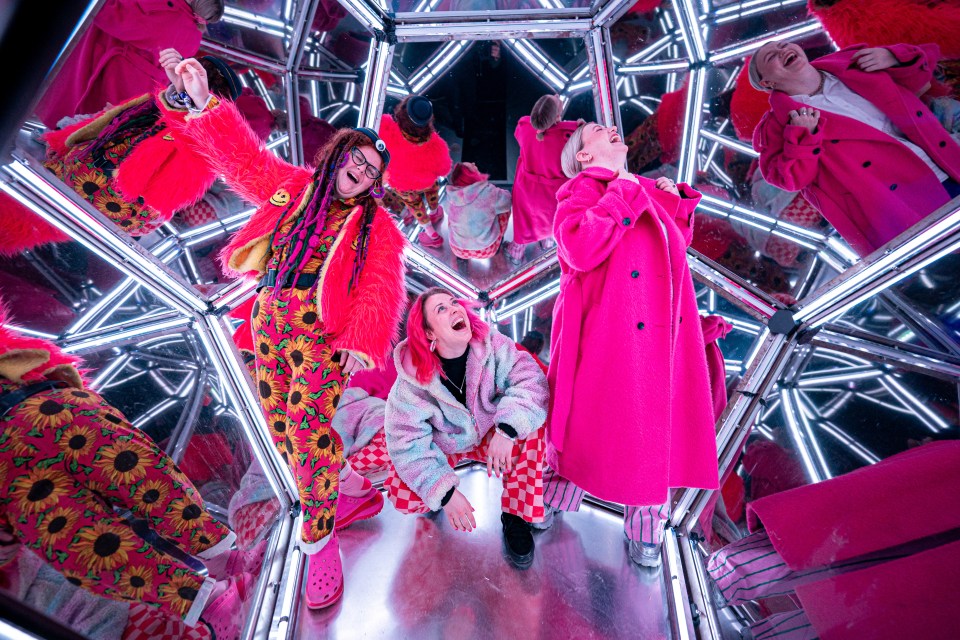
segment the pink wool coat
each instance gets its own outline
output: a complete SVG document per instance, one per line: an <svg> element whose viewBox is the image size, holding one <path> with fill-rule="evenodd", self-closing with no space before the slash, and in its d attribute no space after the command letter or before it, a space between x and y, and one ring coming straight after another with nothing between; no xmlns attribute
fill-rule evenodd
<svg viewBox="0 0 960 640"><path fill-rule="evenodd" d="M553 223L557 202L556 191L567 181L560 164L561 152L566 142L577 127L577 123L572 121L561 121L545 131L543 141L537 140L537 132L530 123L530 116L524 116L518 122L514 135L520 147L513 188L514 241L518 243L529 243L552 237Z"/></svg>
<svg viewBox="0 0 960 640"><path fill-rule="evenodd" d="M770 94L771 111L764 116L754 133L753 146L760 153L759 162L763 177L774 186L801 193L825 217L860 256L871 253L950 200L947 192L927 165L906 146L880 130L844 116L822 111L817 132L812 134L804 127L788 124L790 111L804 106L780 91ZM895 45L888 48L902 64L880 72L866 73L853 66L852 56L865 46L857 45L812 61L813 66L834 75L849 88L879 107L906 136L921 148L954 180L960 180L960 148L932 113L916 95L930 81L939 56L937 45Z"/></svg>
<svg viewBox="0 0 960 640"><path fill-rule="evenodd" d="M62 117L101 111L108 103L116 105L134 95L153 91L156 84L169 82L159 64L159 50L173 47L185 57L193 56L201 43L201 32L193 12L185 0L107 0L64 64L51 86L37 107L37 115L48 128L53 128Z"/></svg>
<svg viewBox="0 0 960 640"><path fill-rule="evenodd" d="M718 473L712 401L703 337L686 251L692 236L693 212L701 196L687 185L679 185L683 198L656 189L653 180L639 177L640 185L617 177L608 169L588 168L561 187L554 229L561 269L560 292L554 310L549 377L552 401L548 432L548 460L557 472L599 498L631 505L662 504L670 487L718 488Z"/></svg>

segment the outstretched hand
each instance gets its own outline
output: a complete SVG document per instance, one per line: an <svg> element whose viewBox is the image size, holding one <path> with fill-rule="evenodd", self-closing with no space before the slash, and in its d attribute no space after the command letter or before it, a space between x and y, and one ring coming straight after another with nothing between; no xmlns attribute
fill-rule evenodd
<svg viewBox="0 0 960 640"><path fill-rule="evenodd" d="M175 72L181 79L184 89L190 97L196 107L201 108L206 105L210 95L206 71L199 62L194 58L189 58L183 60L176 65Z"/></svg>
<svg viewBox="0 0 960 640"><path fill-rule="evenodd" d="M160 51L159 56L159 64L164 70L169 80L174 86L179 93L184 90L183 82L176 70L177 65L183 60L183 56L173 48L168 48Z"/></svg>

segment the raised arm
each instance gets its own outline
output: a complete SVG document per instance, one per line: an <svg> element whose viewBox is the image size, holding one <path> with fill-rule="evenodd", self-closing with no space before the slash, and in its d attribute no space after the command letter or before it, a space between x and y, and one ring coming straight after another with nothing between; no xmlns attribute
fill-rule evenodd
<svg viewBox="0 0 960 640"><path fill-rule="evenodd" d="M284 162L265 147L233 103L215 100L199 113L193 113L176 125L187 139L191 148L201 156L216 175L221 175L230 188L246 200L259 206L268 201L282 184L294 182L301 185L310 180L310 170ZM177 66L177 73L182 77L185 88L197 106L206 105L208 93L206 73L196 60L186 59Z"/></svg>
<svg viewBox="0 0 960 640"><path fill-rule="evenodd" d="M574 269L581 271L592 271L607 259L627 230L634 227L638 216L650 207L650 198L640 185L632 181L615 178L611 171L609 176L602 179L582 173L565 184L558 192L558 207L554 225L554 233L560 257Z"/></svg>

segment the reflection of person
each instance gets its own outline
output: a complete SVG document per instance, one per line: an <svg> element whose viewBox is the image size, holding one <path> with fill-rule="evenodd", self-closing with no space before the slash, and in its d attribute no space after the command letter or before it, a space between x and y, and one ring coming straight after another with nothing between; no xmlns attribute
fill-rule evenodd
<svg viewBox="0 0 960 640"><path fill-rule="evenodd" d="M165 78L156 62L161 48L171 47L180 51L195 52L201 43L201 24L219 21L224 11L224 0L107 0L64 64L37 108L37 114L48 128L54 128L61 118L81 113L97 113L108 104L117 104L133 95L153 91L155 85Z"/></svg>
<svg viewBox="0 0 960 640"><path fill-rule="evenodd" d="M958 582L955 568L960 560L960 542L942 536L960 526L960 511L942 506L953 504L960 485L960 443L952 441L930 443L895 455L876 464L818 483L778 493L747 504L749 524L754 533L713 553L706 566L727 604L739 604L751 600L796 591L804 610L796 615L789 627L815 629L819 637L844 639L917 637L954 638L952 606Z"/></svg>
<svg viewBox="0 0 960 640"><path fill-rule="evenodd" d="M864 256L887 242L960 193L960 147L918 96L928 88L939 53L936 45L897 45L884 48L851 47L818 59L811 64L800 46L783 41L764 44L752 58L749 71L753 87L770 92L771 109L754 132L754 143L765 180L788 191L801 191L857 253Z"/></svg>
<svg viewBox="0 0 960 640"><path fill-rule="evenodd" d="M447 145L434 128L432 103L422 96L407 96L398 103L392 115L384 115L381 120L380 132L395 157L394 167L386 173L386 181L390 188L389 197L384 202L393 212L399 214L406 206L423 228L420 244L427 247L440 247L444 242L435 228L443 219L443 209L439 205L439 179L450 173L451 161Z"/></svg>
<svg viewBox="0 0 960 640"><path fill-rule="evenodd" d="M504 540L513 563L527 567L533 560L534 544L528 523L543 521L543 494L544 426L548 391L545 377L528 353L518 350L514 342L493 330L444 289L431 288L414 300L407 325L408 338L394 350L398 379L387 400L385 427L387 447L393 465L386 481L389 498L402 513L423 513L443 509L451 525L457 530L472 531L476 526L472 505L458 489L460 480L452 468L458 461L468 459L486 462L488 473L503 478L502 520Z"/></svg>
<svg viewBox="0 0 960 640"><path fill-rule="evenodd" d="M170 219L177 210L198 202L217 177L205 167L204 160L191 150L183 138L172 135L175 122L183 122L194 106L185 102L182 84L176 78L165 90L139 96L62 129L49 132L42 137L48 146L45 166L117 225L120 230L134 236L145 236ZM239 96L241 85L236 75L226 63L212 56L204 56L200 61L208 75L213 93L220 97L233 99ZM183 58L174 49L165 49L160 62L174 79L172 68Z"/></svg>
<svg viewBox="0 0 960 640"><path fill-rule="evenodd" d="M552 248L553 220L556 209L556 192L566 180L560 165L560 154L564 145L577 126L577 122L561 120L563 107L558 96L550 94L542 96L534 105L530 115L522 117L517 124L514 135L519 145L519 153L513 189L513 243L507 250L508 256L515 265L522 261L525 245L539 240L543 249Z"/></svg>
<svg viewBox="0 0 960 640"><path fill-rule="evenodd" d="M17 553L12 536L51 565L71 583L110 599L143 602L194 625L202 616L220 638L239 638L242 592L252 584L251 575L217 581L198 572L198 563L180 560L177 555L199 556L212 574L221 574L227 568L235 535L209 513L191 481L151 439L128 422L115 408L86 386L77 371L78 361L47 341L22 336L3 326L7 319L0 316L0 537L3 541L1 565ZM173 555L143 542L158 534L175 547ZM136 520L133 524L113 515L112 507L130 511Z"/></svg>
<svg viewBox="0 0 960 640"><path fill-rule="evenodd" d="M347 471L341 483L342 443L330 424L350 373L385 363L406 301L402 257L405 241L388 214L378 207L372 194L391 158L384 142L371 129L341 129L319 155L317 170L290 165L266 150L230 102L212 103L178 130L241 197L259 206L250 221L234 235L220 256L230 275L254 274L261 279L252 316L259 398L273 437L298 483L303 520L299 546L310 557L304 597L309 608L327 607L343 594L343 582L339 546L334 530L339 494L361 491L364 480ZM176 68L195 104L208 104L206 78L195 60L186 60Z"/></svg>
<svg viewBox="0 0 960 640"><path fill-rule="evenodd" d="M647 566L658 566L670 487L717 488L718 476L711 392L695 294L685 254L691 239L693 214L700 195L687 185L675 185L664 176L655 181L628 173L625 168L627 148L615 128L584 122L573 134L561 153L564 173L573 178L560 189L554 229L561 269L560 293L555 306L549 374L552 396L547 456L553 471L595 496L629 506L627 527L631 559ZM549 490L545 500L550 507L565 509L566 492Z"/></svg>
<svg viewBox="0 0 960 640"><path fill-rule="evenodd" d="M458 163L454 166L445 196L445 210L449 218L449 236L451 251L460 259L483 259L491 257L498 251L509 220L511 205L511 194L489 182L487 174L481 173L474 163Z"/></svg>

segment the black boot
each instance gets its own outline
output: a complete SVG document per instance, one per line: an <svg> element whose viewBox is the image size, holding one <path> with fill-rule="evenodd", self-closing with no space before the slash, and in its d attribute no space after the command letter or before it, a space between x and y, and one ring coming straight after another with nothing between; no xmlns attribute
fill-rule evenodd
<svg viewBox="0 0 960 640"><path fill-rule="evenodd" d="M513 514L503 513L501 519L503 530L504 541L508 556L513 564L519 568L527 568L532 564L535 546L529 524L519 517Z"/></svg>

